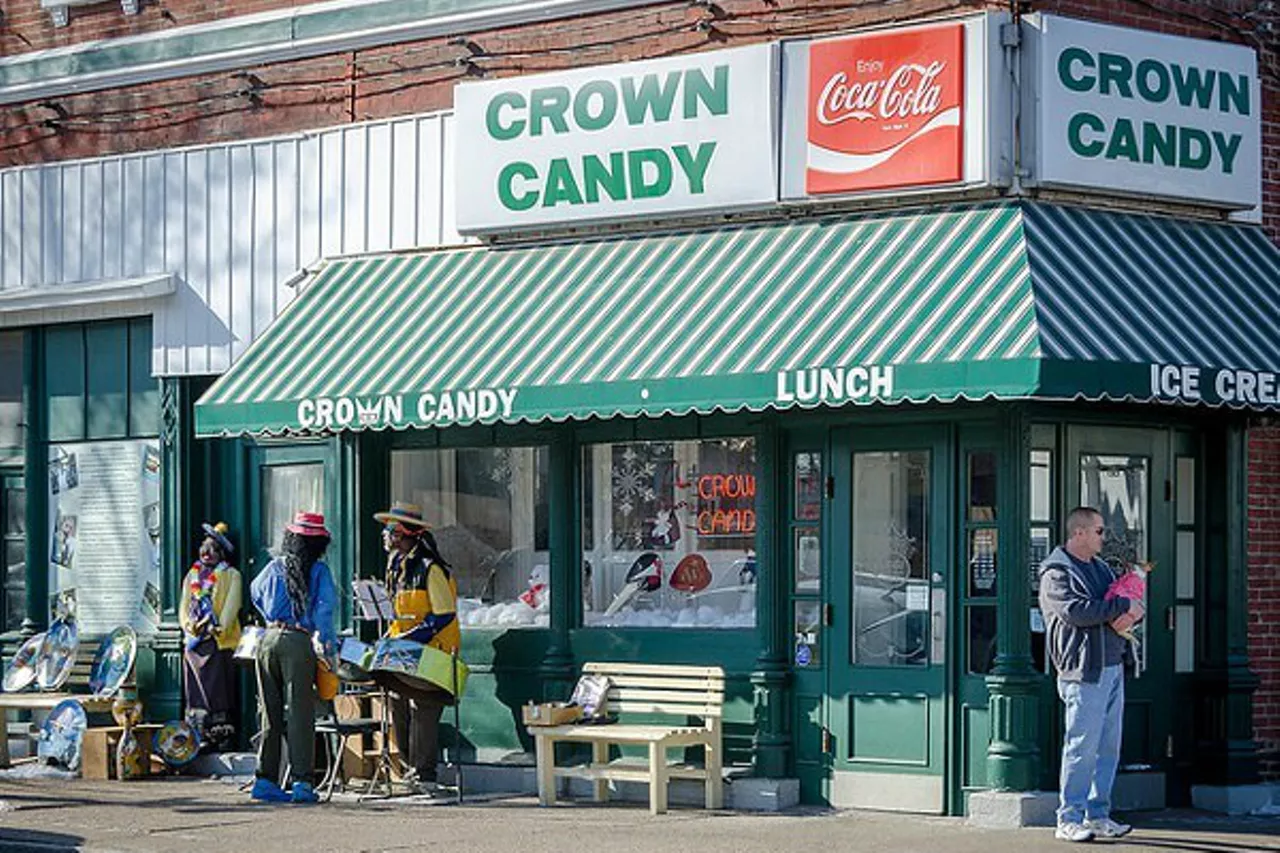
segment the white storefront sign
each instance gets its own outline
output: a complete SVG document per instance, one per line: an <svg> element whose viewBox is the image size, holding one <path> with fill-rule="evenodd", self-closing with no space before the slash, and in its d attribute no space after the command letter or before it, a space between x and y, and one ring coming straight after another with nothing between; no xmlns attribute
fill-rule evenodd
<svg viewBox="0 0 1280 853"><path fill-rule="evenodd" d="M776 46L766 44L680 57L602 66L566 72L459 85L455 93L456 122L457 226L462 233L480 233L572 223L754 207L776 203Z"/></svg>
<svg viewBox="0 0 1280 853"><path fill-rule="evenodd" d="M1034 147L1033 178L1039 184L1187 200L1232 209L1252 209L1261 203L1261 96L1255 51L1251 48L1043 15L1026 18L1027 72L1024 76L1028 120L1024 121Z"/></svg>

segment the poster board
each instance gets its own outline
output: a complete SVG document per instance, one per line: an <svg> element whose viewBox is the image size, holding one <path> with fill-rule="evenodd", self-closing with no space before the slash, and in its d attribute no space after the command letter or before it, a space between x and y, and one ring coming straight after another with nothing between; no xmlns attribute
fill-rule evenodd
<svg viewBox="0 0 1280 853"><path fill-rule="evenodd" d="M48 463L48 536L50 614L73 607L82 634L105 634L122 625L129 625L140 635L154 634L160 620L160 449L156 439L66 443L50 445Z"/></svg>

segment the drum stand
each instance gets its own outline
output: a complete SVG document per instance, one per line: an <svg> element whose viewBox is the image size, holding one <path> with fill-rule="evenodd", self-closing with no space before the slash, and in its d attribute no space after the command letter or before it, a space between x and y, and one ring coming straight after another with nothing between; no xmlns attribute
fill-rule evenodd
<svg viewBox="0 0 1280 853"><path fill-rule="evenodd" d="M377 695L380 703L379 716L379 732L380 746L375 768L365 792L358 798L360 802L372 798L389 798L393 796L392 765L389 744L390 719L389 696L387 688L379 683ZM380 781L385 784L385 794L374 794Z"/></svg>

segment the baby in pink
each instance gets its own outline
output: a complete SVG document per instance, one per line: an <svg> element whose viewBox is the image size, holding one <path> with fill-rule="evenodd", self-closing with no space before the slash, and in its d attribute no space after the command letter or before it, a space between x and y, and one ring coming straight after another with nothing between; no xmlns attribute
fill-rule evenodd
<svg viewBox="0 0 1280 853"><path fill-rule="evenodd" d="M1133 564L1110 585L1105 596L1106 601L1120 596L1143 605L1145 601L1147 575L1155 566L1151 563ZM1117 633L1129 640L1133 640L1132 628L1146 614L1139 608L1129 611L1115 618L1110 624Z"/></svg>

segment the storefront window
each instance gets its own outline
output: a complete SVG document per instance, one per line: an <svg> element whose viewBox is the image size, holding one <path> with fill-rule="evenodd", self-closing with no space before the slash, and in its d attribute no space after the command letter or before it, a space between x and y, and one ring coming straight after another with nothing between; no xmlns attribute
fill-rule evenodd
<svg viewBox="0 0 1280 853"><path fill-rule="evenodd" d="M407 501L421 506L444 559L452 565L459 591L459 619L462 627L544 627L549 625L550 575L547 493L548 449L544 447L393 451L391 455L391 501Z"/></svg>
<svg viewBox="0 0 1280 853"><path fill-rule="evenodd" d="M755 588L757 569L755 553L757 472L754 439L731 438L657 442L634 442L590 445L583 450L583 503L584 557L584 624L590 626L702 628L747 628L755 625Z"/></svg>
<svg viewBox="0 0 1280 853"><path fill-rule="evenodd" d="M0 334L0 364L4 367L0 372L0 461L7 465L23 465L24 451L26 417L23 407L24 355L23 332L5 332Z"/></svg>

